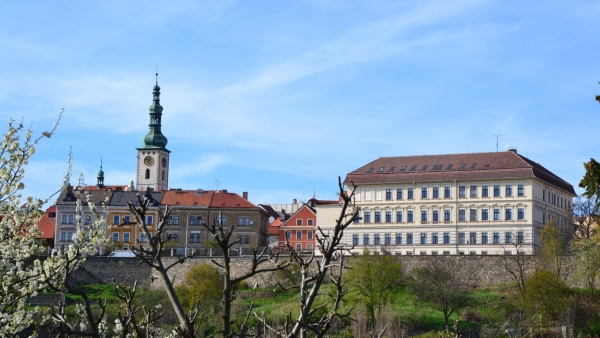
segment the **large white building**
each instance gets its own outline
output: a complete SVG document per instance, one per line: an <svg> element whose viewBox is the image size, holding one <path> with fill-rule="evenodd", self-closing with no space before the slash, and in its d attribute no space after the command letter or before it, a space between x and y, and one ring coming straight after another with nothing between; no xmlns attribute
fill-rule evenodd
<svg viewBox="0 0 600 338"><path fill-rule="evenodd" d="M540 232L548 221L555 220L564 226L568 220L572 199L576 195L572 186L542 166L518 154L515 149L504 152L394 157L380 158L348 174L344 182L350 193L352 189L352 182L356 185L355 204L361 208L360 216L345 232L344 243L354 246L353 252L361 252L365 246L374 251L402 255L513 254L518 250L530 253L541 244ZM339 205L325 205L319 207L317 224L326 230L334 225L340 211Z"/></svg>

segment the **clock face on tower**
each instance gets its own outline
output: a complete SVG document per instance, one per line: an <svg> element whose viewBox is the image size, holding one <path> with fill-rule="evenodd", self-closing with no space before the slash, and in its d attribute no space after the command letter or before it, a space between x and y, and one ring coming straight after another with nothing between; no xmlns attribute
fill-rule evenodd
<svg viewBox="0 0 600 338"><path fill-rule="evenodd" d="M162 166L165 167L167 166L167 162L166 158L163 157L162 160Z"/></svg>
<svg viewBox="0 0 600 338"><path fill-rule="evenodd" d="M151 166L154 162L153 158L149 156L146 156L144 159L144 164L148 165L146 166Z"/></svg>

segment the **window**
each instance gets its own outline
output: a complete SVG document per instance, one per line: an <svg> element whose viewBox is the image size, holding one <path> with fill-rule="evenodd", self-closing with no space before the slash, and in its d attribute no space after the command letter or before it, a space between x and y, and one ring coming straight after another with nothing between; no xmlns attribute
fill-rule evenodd
<svg viewBox="0 0 600 338"><path fill-rule="evenodd" d="M393 172L395 168L395 166L391 166L389 170L387 171L389 172Z"/></svg>
<svg viewBox="0 0 600 338"><path fill-rule="evenodd" d="M476 163L472 163L470 167L470 169L474 169L476 167Z"/></svg>
<svg viewBox="0 0 600 338"><path fill-rule="evenodd" d="M406 167L407 166L402 166L400 170L401 171L405 171Z"/></svg>
<svg viewBox="0 0 600 338"><path fill-rule="evenodd" d="M439 198L439 187L433 187L433 196L431 197L435 198Z"/></svg>
<svg viewBox="0 0 600 338"><path fill-rule="evenodd" d="M413 244L413 234L407 234L407 244Z"/></svg>
<svg viewBox="0 0 600 338"><path fill-rule="evenodd" d="M140 235L139 242L142 243L146 243L146 237L144 233L141 233Z"/></svg>
<svg viewBox="0 0 600 338"><path fill-rule="evenodd" d="M379 234L375 234L374 237L374 245L378 245L382 244L380 242L380 236Z"/></svg>
<svg viewBox="0 0 600 338"><path fill-rule="evenodd" d="M518 196L524 196L524 185L518 185Z"/></svg>
<svg viewBox="0 0 600 338"><path fill-rule="evenodd" d="M359 236L358 234L354 234L353 237L353 245L359 245Z"/></svg>
<svg viewBox="0 0 600 338"><path fill-rule="evenodd" d="M427 234L425 233L421 233L421 237L420 235L421 238L420 243L423 244L427 244Z"/></svg>
<svg viewBox="0 0 600 338"><path fill-rule="evenodd" d="M307 231L307 238L309 239L313 239L313 231Z"/></svg>
<svg viewBox="0 0 600 338"><path fill-rule="evenodd" d="M482 233L482 241L481 239L482 244L488 244L488 233Z"/></svg>
<svg viewBox="0 0 600 338"><path fill-rule="evenodd" d="M422 211L421 214L421 220L422 222L426 222L427 220L427 211Z"/></svg>
<svg viewBox="0 0 600 338"><path fill-rule="evenodd" d="M505 220L512 220L512 209L508 208L506 209L505 210Z"/></svg>
<svg viewBox="0 0 600 338"><path fill-rule="evenodd" d="M364 234L363 237L363 245L369 245L370 243L369 236L368 234Z"/></svg>
<svg viewBox="0 0 600 338"><path fill-rule="evenodd" d="M113 218L113 224L118 225L120 224L120 216L118 215L114 215Z"/></svg>
<svg viewBox="0 0 600 338"><path fill-rule="evenodd" d="M153 216L151 215L147 215L146 218L146 224L148 225L152 225L153 223ZM200 224L200 222L197 223Z"/></svg>
<svg viewBox="0 0 600 338"><path fill-rule="evenodd" d="M131 217L130 215L125 215L123 218L123 222L126 223L130 223Z"/></svg>
<svg viewBox="0 0 600 338"><path fill-rule="evenodd" d="M190 219L189 224L191 225L195 225L196 221L196 216L192 216L194 215L190 216Z"/></svg>
<svg viewBox="0 0 600 338"><path fill-rule="evenodd" d="M359 215L357 214L353 221L355 223L359 223L360 219Z"/></svg>
<svg viewBox="0 0 600 338"><path fill-rule="evenodd" d="M145 174L145 179L149 179L150 177L150 170L148 169L146 169Z"/></svg>
<svg viewBox="0 0 600 338"><path fill-rule="evenodd" d="M524 220L525 218L524 208L519 208L518 211L518 220Z"/></svg>
<svg viewBox="0 0 600 338"><path fill-rule="evenodd" d="M296 231L296 239L302 239L302 231Z"/></svg>
<svg viewBox="0 0 600 338"><path fill-rule="evenodd" d="M113 232L112 235L112 241L115 242L119 242L119 233L117 232Z"/></svg>
<svg viewBox="0 0 600 338"><path fill-rule="evenodd" d="M477 197L477 186L470 186L470 197Z"/></svg>
<svg viewBox="0 0 600 338"><path fill-rule="evenodd" d="M466 196L466 187L464 186L459 186L459 198L465 198Z"/></svg>
<svg viewBox="0 0 600 338"><path fill-rule="evenodd" d="M221 218L220 222L222 226L227 226L227 216L221 216ZM216 218L217 220L218 222L218 217ZM177 224L179 223L174 223Z"/></svg>
<svg viewBox="0 0 600 338"><path fill-rule="evenodd" d="M446 168L446 170L450 170L452 168L453 164L448 164Z"/></svg>
<svg viewBox="0 0 600 338"><path fill-rule="evenodd" d="M414 171L416 169L416 165L412 165L414 166L411 166L410 171Z"/></svg>
<svg viewBox="0 0 600 338"><path fill-rule="evenodd" d="M124 234L123 232L123 242L128 243L130 242L130 234L129 232L125 232Z"/></svg>
<svg viewBox="0 0 600 338"><path fill-rule="evenodd" d="M190 233L189 238L189 243L201 243L201 235L198 233ZM239 243L242 244L243 242L243 236L239 234L238 239Z"/></svg>
<svg viewBox="0 0 600 338"><path fill-rule="evenodd" d="M91 217L90 215L86 215L85 218L85 224L91 224Z"/></svg>
<svg viewBox="0 0 600 338"><path fill-rule="evenodd" d="M397 233L396 236L396 244L398 245L402 244L402 234Z"/></svg>
<svg viewBox="0 0 600 338"><path fill-rule="evenodd" d="M459 169L465 169L466 167L466 163L463 163L460 167Z"/></svg>
<svg viewBox="0 0 600 338"><path fill-rule="evenodd" d="M407 222L411 222L415 221L413 219L413 211L408 211L407 216L408 219Z"/></svg>
<svg viewBox="0 0 600 338"><path fill-rule="evenodd" d="M505 234L505 243L507 244L512 243L512 234L513 233L507 232Z"/></svg>
<svg viewBox="0 0 600 338"><path fill-rule="evenodd" d="M482 197L489 197L488 190L488 186L486 185L484 186L482 186Z"/></svg>
<svg viewBox="0 0 600 338"><path fill-rule="evenodd" d="M61 232L61 241L65 242L69 242L72 241L73 233L73 232L68 231L70 232Z"/></svg>
<svg viewBox="0 0 600 338"><path fill-rule="evenodd" d="M381 212L379 211L375 211L375 223L377 223L381 222Z"/></svg>
<svg viewBox="0 0 600 338"><path fill-rule="evenodd" d="M494 209L494 220L500 220L500 209Z"/></svg>
<svg viewBox="0 0 600 338"><path fill-rule="evenodd" d="M179 223L179 216L173 216L173 223L174 225L178 225Z"/></svg>
<svg viewBox="0 0 600 338"><path fill-rule="evenodd" d="M506 185L505 188L505 196L512 196L512 185Z"/></svg>
<svg viewBox="0 0 600 338"><path fill-rule="evenodd" d="M311 244L307 244L307 250L308 252L312 252L313 248L313 245Z"/></svg>
<svg viewBox="0 0 600 338"><path fill-rule="evenodd" d="M451 198L451 191L450 187L444 187L444 198Z"/></svg>
<svg viewBox="0 0 600 338"><path fill-rule="evenodd" d="M482 209L482 221L485 221L489 220L488 213L488 209Z"/></svg>
<svg viewBox="0 0 600 338"><path fill-rule="evenodd" d="M477 237L475 232L471 232L470 235L470 242L468 243L472 244L476 244L477 242L476 237Z"/></svg>
<svg viewBox="0 0 600 338"><path fill-rule="evenodd" d="M458 244L465 244L465 233L459 233L458 236Z"/></svg>
<svg viewBox="0 0 600 338"><path fill-rule="evenodd" d="M396 214L396 222L402 222L402 211L397 211Z"/></svg>
<svg viewBox="0 0 600 338"><path fill-rule="evenodd" d="M243 244L249 244L249 237L251 236L247 235L244 235L243 240ZM200 235L198 235L198 244L200 241Z"/></svg>
<svg viewBox="0 0 600 338"><path fill-rule="evenodd" d="M444 210L444 221L449 222L451 220L450 217L450 210Z"/></svg>
<svg viewBox="0 0 600 338"><path fill-rule="evenodd" d="M470 209L470 221L477 221L477 210L475 209Z"/></svg>
<svg viewBox="0 0 600 338"><path fill-rule="evenodd" d="M424 199L428 197L427 196L428 191L426 187L424 187L420 190L422 190L421 195L423 196L420 198Z"/></svg>
<svg viewBox="0 0 600 338"><path fill-rule="evenodd" d="M500 244L500 234L498 232L494 232L493 235L493 244Z"/></svg>
<svg viewBox="0 0 600 338"><path fill-rule="evenodd" d="M386 200L391 200L392 198L392 190L390 189L386 189L386 194L385 196Z"/></svg>
<svg viewBox="0 0 600 338"><path fill-rule="evenodd" d="M444 244L450 244L450 233L444 233Z"/></svg>
<svg viewBox="0 0 600 338"><path fill-rule="evenodd" d="M427 169L428 165L423 165L421 169L421 171L425 171Z"/></svg>
<svg viewBox="0 0 600 338"><path fill-rule="evenodd" d="M302 252L302 244L297 244L296 247L296 252Z"/></svg>
<svg viewBox="0 0 600 338"><path fill-rule="evenodd" d="M499 197L500 195L500 186L498 185L494 185L494 197Z"/></svg>
<svg viewBox="0 0 600 338"><path fill-rule="evenodd" d="M392 222L392 212L390 211L386 211L385 214L385 222Z"/></svg>
<svg viewBox="0 0 600 338"><path fill-rule="evenodd" d="M288 238L288 241L291 237L291 231L286 231L285 234L287 240Z"/></svg>
<svg viewBox="0 0 600 338"><path fill-rule="evenodd" d="M408 188L408 199L413 199L413 188Z"/></svg>
<svg viewBox="0 0 600 338"><path fill-rule="evenodd" d="M438 235L437 233L433 233L432 236L432 244L438 244Z"/></svg>
<svg viewBox="0 0 600 338"><path fill-rule="evenodd" d="M434 210L433 213L433 219L431 219L435 222L438 222L439 220L439 212L436 210Z"/></svg>
<svg viewBox="0 0 600 338"><path fill-rule="evenodd" d="M463 209L459 210L459 221L465 221L465 211L466 210Z"/></svg>
<svg viewBox="0 0 600 338"><path fill-rule="evenodd" d="M366 223L370 223L370 211L365 211L364 214L364 222Z"/></svg>
<svg viewBox="0 0 600 338"><path fill-rule="evenodd" d="M307 225L309 226L313 226L313 220L312 219L308 219L307 221Z"/></svg>
<svg viewBox="0 0 600 338"><path fill-rule="evenodd" d="M524 243L524 233L522 232L518 232L517 235L517 242L520 244Z"/></svg>
<svg viewBox="0 0 600 338"><path fill-rule="evenodd" d="M385 167L380 167L379 171L377 172L383 172Z"/></svg>
<svg viewBox="0 0 600 338"><path fill-rule="evenodd" d="M385 234L385 243L383 244L387 245L391 245L391 234Z"/></svg>
<svg viewBox="0 0 600 338"><path fill-rule="evenodd" d="M172 216L168 216L167 219L167 225L171 225L172 223Z"/></svg>
<svg viewBox="0 0 600 338"><path fill-rule="evenodd" d="M250 217L246 216L240 216L242 217L238 217L238 226L250 226L251 224L251 222Z"/></svg>
<svg viewBox="0 0 600 338"><path fill-rule="evenodd" d="M397 200L401 200L403 198L402 189L398 188L400 189L397 189L396 194L396 198Z"/></svg>
<svg viewBox="0 0 600 338"><path fill-rule="evenodd" d="M297 227L298 226L302 226L302 219L297 219L296 222Z"/></svg>

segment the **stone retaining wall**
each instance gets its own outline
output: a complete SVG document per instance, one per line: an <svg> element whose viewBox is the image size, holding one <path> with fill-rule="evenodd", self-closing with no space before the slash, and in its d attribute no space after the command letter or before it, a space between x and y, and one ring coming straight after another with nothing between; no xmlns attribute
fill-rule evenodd
<svg viewBox="0 0 600 338"><path fill-rule="evenodd" d="M158 281L150 282L153 273L149 267L138 258L90 257L78 271L75 276L77 280L88 283L111 283L113 279L118 282L122 282L126 279L132 284L136 279L141 286L149 286L153 289L158 289L162 287ZM466 273L472 274L474 282L481 285L508 283L514 280L502 267L503 256L481 255L466 255L464 256L435 256L436 259L449 260L458 260ZM219 257L195 257L187 260L182 264L176 264L170 271L170 275L176 286L183 280L187 271L191 266L205 262L211 263L212 259L218 261ZM403 263L407 274L414 268L423 266L428 259L432 259L433 256L396 256ZM231 264L233 277L249 270L251 257L234 257ZM247 280L249 286L253 288L257 283L259 287L274 285L273 273L263 273ZM163 262L168 265L178 261L173 257L164 257ZM527 268L531 273L535 267L531 265ZM288 258L280 257L280 261ZM269 262L266 266L273 266Z"/></svg>

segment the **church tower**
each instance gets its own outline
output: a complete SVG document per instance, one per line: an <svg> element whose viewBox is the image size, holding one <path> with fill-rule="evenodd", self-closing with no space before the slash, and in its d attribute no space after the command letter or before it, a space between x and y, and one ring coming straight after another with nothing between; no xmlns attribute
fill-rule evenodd
<svg viewBox="0 0 600 338"><path fill-rule="evenodd" d="M157 190L168 190L169 159L170 151L165 148L167 144L167 138L161 133L161 119L163 107L160 104L160 89L156 79L156 83L153 89L153 102L149 109L149 115L150 119L148 132L142 140L143 144L142 148L137 148L138 152L137 159L137 190L141 191L150 188ZM159 77L157 72L156 77Z"/></svg>

